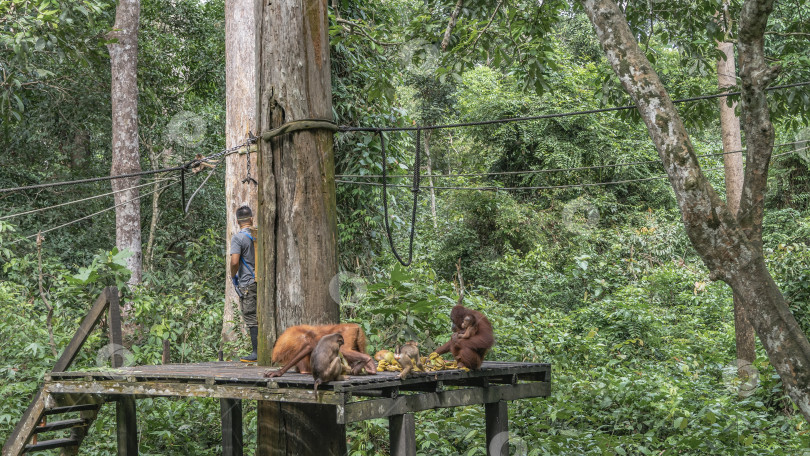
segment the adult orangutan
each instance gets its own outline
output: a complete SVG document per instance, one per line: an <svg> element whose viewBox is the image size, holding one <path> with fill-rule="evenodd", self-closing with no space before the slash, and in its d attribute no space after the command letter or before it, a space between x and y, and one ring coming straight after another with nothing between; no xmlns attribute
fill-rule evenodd
<svg viewBox="0 0 810 456"><path fill-rule="evenodd" d="M337 333L342 335L344 342L340 347L340 352L349 364L352 375L359 375L365 367L366 374L377 374L376 366L371 356L366 353L366 337L359 325L351 323L324 325L313 326L309 325L301 325L290 327L281 334L275 344L272 354L272 362L284 365L281 369L273 371L267 371L264 375L271 378L281 376L294 366L299 373L312 373L310 356L319 340L326 335Z"/></svg>
<svg viewBox="0 0 810 456"><path fill-rule="evenodd" d="M485 355L495 342L491 322L480 312L466 308L461 305L455 305L451 311L450 316L454 332L450 339L447 343L436 349L436 353L440 355L450 351L460 367L465 367L469 369L479 369ZM472 324L475 329L471 330L467 329L464 334L471 334L468 338L464 338L457 332L465 323L467 317L467 325Z"/></svg>

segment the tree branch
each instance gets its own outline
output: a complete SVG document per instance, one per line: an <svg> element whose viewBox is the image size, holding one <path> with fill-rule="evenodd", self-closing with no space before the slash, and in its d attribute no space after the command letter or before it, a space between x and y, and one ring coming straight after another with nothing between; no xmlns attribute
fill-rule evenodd
<svg viewBox="0 0 810 456"><path fill-rule="evenodd" d="M451 14L441 45L442 51L446 51L446 49L449 44L452 30L455 26L458 16L463 5L463 0L458 0L452 13Z"/></svg>
<svg viewBox="0 0 810 456"><path fill-rule="evenodd" d="M765 35L768 35L784 37L795 36L806 37L810 37L810 33L796 32L766 32Z"/></svg>
<svg viewBox="0 0 810 456"><path fill-rule="evenodd" d="M707 267L713 280L720 279L731 285L735 294L739 294L745 310L787 392L806 420L810 420L810 343L790 311L784 297L767 269L760 243L755 244L713 189L700 169L691 142L666 90L636 41L619 6L613 0L581 0L585 11L593 25L609 62L626 90L632 97L657 149L673 188L687 234ZM742 111L745 115L749 162L746 171L746 185L748 192L748 217L759 217L760 227L768 159L773 145L773 127L770 122L764 90L779 70L765 66L762 38L773 1L749 1L745 3L740 24L740 42L746 41L746 49L740 48L740 60L748 74L743 81L743 100Z"/></svg>
<svg viewBox="0 0 810 456"><path fill-rule="evenodd" d="M473 52L479 40L488 29L492 23L496 14L499 10L504 1L505 0L500 0L496 6L493 12L484 28L480 31L473 42L469 47L470 50L466 53L469 54Z"/></svg>
<svg viewBox="0 0 810 456"><path fill-rule="evenodd" d="M341 24L346 31L348 25L348 31L351 33L355 33L355 29L357 30L358 34L367 38L376 44L380 46L397 46L401 44L397 42L386 42L377 40L368 33L363 25L344 19L336 17L336 23Z"/></svg>
<svg viewBox="0 0 810 456"><path fill-rule="evenodd" d="M57 358L58 354L56 347L54 337L52 321L53 313L54 309L46 297L43 285L42 260L42 241L44 239L40 231L37 235L38 265L38 282L40 295L47 309L46 324L49 337L49 343L53 356Z"/></svg>
<svg viewBox="0 0 810 456"><path fill-rule="evenodd" d="M762 225L768 169L774 142L774 128L770 118L768 103L765 90L776 77L782 67L767 65L764 47L764 36L768 18L773 9L774 0L751 0L744 2L740 16L738 45L739 51L741 90L741 108L745 115L743 119L743 127L746 134L746 163L744 181L738 220L750 242L759 247L762 245Z"/></svg>

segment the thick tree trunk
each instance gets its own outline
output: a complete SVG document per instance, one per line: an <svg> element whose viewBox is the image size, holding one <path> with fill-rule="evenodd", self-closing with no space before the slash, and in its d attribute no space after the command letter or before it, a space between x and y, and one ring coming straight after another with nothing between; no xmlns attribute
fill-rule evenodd
<svg viewBox="0 0 810 456"><path fill-rule="evenodd" d="M226 49L226 147L230 148L243 143L247 138L247 131L257 134L255 89L256 29L254 0L227 0L225 5ZM248 173L248 159L251 163L251 178L257 179L258 171L255 153L251 154L245 152L226 156L225 186L227 219L226 228L226 252L230 252L231 237L239 230L235 212L239 206L248 205L256 214L258 185L250 180L243 182ZM223 317L222 338L223 342L235 341L236 337L235 328L238 324L242 332L246 334L245 325L235 311L238 307L238 296L229 277L227 256L226 254L225 275L225 304Z"/></svg>
<svg viewBox="0 0 810 456"><path fill-rule="evenodd" d="M329 294L329 283L338 272L333 142L332 132L324 130L305 130L260 141L258 154L259 186L258 223L260 227L257 271L261 281L258 288L259 364L269 365L272 345L278 334L292 325L334 323L339 320L339 307ZM329 35L326 0L300 0L280 2L257 1L257 75L258 97L257 113L259 130L265 132L297 119L332 119ZM345 451L345 427L317 419L319 408L261 402L258 406L259 433L257 455L343 455Z"/></svg>
<svg viewBox="0 0 810 456"><path fill-rule="evenodd" d="M424 141L424 148L427 166L427 175L430 187L430 202L431 212L434 229L437 229L437 219L436 206L434 182L432 175L433 170L432 163L432 159L430 153L430 141L431 131L429 130L424 133L425 140Z"/></svg>
<svg viewBox="0 0 810 456"><path fill-rule="evenodd" d="M726 203L730 212L736 216L739 210L743 184L743 164L740 121L735 112L737 105L736 101L729 106L725 97L719 99L720 120L723 148L725 153L724 158L726 197ZM717 44L717 49L725 54L725 58L718 59L717 64L718 88L724 91L736 85L736 69L733 43L722 42ZM740 151L733 153L728 152Z"/></svg>
<svg viewBox="0 0 810 456"><path fill-rule="evenodd" d="M110 55L112 82L111 90L112 112L112 164L111 175L141 172L138 132L137 43L140 6L140 0L120 0L117 7L115 25L107 37L118 40L108 45ZM114 197L116 205L126 203L116 208L116 245L119 250L129 249L134 254L127 259L127 266L133 272L129 284L139 284L142 279L142 256L139 189L132 189L116 193ZM112 179L112 188L116 191L138 185L140 178Z"/></svg>
<svg viewBox="0 0 810 456"><path fill-rule="evenodd" d="M714 278L725 280L739 296L772 364L780 376L787 391L806 419L810 419L810 344L801 330L765 266L761 241L761 223L768 163L773 145L773 132L764 91L775 73L764 62L763 39L765 26L773 1L745 1L740 24L740 43L741 75L743 83L742 109L748 146L746 174L741 203L740 224L714 190L701 171L690 140L669 96L635 39L620 8L612 0L583 0L583 6L595 29L609 62L626 90L634 100L658 151L675 193L687 234Z"/></svg>
<svg viewBox="0 0 810 456"><path fill-rule="evenodd" d="M743 184L743 166L740 121L735 111L737 106L736 101L729 106L726 98L719 98L720 120L724 157L726 197L726 204L730 212L736 217L738 213ZM753 327L748 321L745 315L743 306L738 295L734 294L733 300L734 309L736 351L738 375L748 377L756 356L755 349L755 335ZM718 89L726 90L736 85L736 69L733 43L727 42L718 42L717 47L726 57L717 60Z"/></svg>

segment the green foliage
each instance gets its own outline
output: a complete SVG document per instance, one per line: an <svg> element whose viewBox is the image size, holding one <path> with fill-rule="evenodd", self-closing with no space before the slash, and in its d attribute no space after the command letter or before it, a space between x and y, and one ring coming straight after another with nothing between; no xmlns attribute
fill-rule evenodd
<svg viewBox="0 0 810 456"><path fill-rule="evenodd" d="M415 265L406 269L397 264L381 277L380 280L365 287L365 292L358 295L355 302L344 304L344 311L350 319L360 324L369 337L370 349L374 351L403 343L409 340L416 340L423 344L431 345L437 340L437 335L449 336L449 325L444 317L457 300L451 285L439 279L434 271L425 265Z"/></svg>
<svg viewBox="0 0 810 456"><path fill-rule="evenodd" d="M103 252L96 256L90 266L80 268L79 272L74 275L65 277L67 283L79 286L87 286L93 284L97 284L103 287L109 285L114 285L120 289L124 289L131 275L131 271L127 270L126 259L132 256L132 252L127 250L120 252L115 248L109 252Z"/></svg>
<svg viewBox="0 0 810 456"><path fill-rule="evenodd" d="M759 386L748 396L737 395L731 291L724 283L712 283L685 235L674 199L644 127L630 111L447 130L422 131L437 187L535 187L644 180L599 187L474 192L437 189L435 220L425 187L420 194L414 266L396 267L384 232L380 187L337 184L339 263L348 278L341 286L343 320L358 322L368 334L370 352L416 339L425 354L450 337L449 310L458 300L458 261L465 284L464 304L488 315L498 339L488 360L552 362L552 397L510 403L511 452L532 455L798 454L809 447L808 431L763 353L758 351ZM446 50L440 48L455 1L338 2L329 4L334 116L340 124L394 126L438 124L575 111L630 103L609 68L585 15L561 1L464 2ZM172 362L208 361L243 350L249 342L221 343L224 185L214 178L200 191L190 214L181 214L179 189L169 188L158 201L159 212L142 211L144 227L157 215L153 252L141 286L126 288L125 252L110 251L115 222L112 212L49 234L42 248L43 291L53 308L53 334L57 350L65 346L102 286L118 284L132 324L126 343L135 364L160 363L164 340L170 342ZM109 69L103 41L112 24L113 3L100 1L13 0L0 6L0 188L108 174L110 168ZM224 147L224 0L142 0L139 47L139 121L144 169L172 166ZM35 245L19 238L108 207L110 198L0 221L0 338L6 342L0 362L0 440L4 439L55 359L49 340ZM627 2L624 10L637 37L674 99L716 91L715 40L724 37L714 16L718 2ZM804 155L779 157L773 162L764 237L769 267L804 330L810 334L810 267L807 162ZM139 401L140 450L146 454L221 454L217 400L148 399ZM415 157L414 134L386 132L388 163L382 163L380 137L373 133L357 132L335 136L335 173L374 183L384 166L394 184L408 184ZM417 414L417 452L426 455L485 455L483 409L472 406ZM777 5L766 42L767 54L784 65L780 83L808 80L806 46L808 3L802 0L794 6ZM770 94L781 143L804 138L809 102L805 87ZM0 214L5 215L107 192L109 183L0 196ZM719 151L715 101L678 105L699 155ZM388 426L384 419L349 425L350 455L388 454ZM402 252L408 235L411 190L396 187L388 191L394 242ZM82 449L89 455L115 452L113 408L105 405ZM106 334L96 330L77 359L76 370L105 367ZM720 157L702 157L700 162L719 194L724 194ZM255 447L256 409L245 403L246 448ZM199 127L189 142L177 125ZM201 177L188 175L187 186L195 188ZM590 167L566 173L547 169Z"/></svg>
<svg viewBox="0 0 810 456"><path fill-rule="evenodd" d="M39 91L52 89L61 77L53 71L52 64L63 62L68 59L85 60L96 57L103 47L104 39L95 33L96 22L107 19L109 3L103 0L64 1L52 0L11 0L0 3L0 68L2 75L0 82L0 120L4 123L19 121L27 103L31 101L25 93L32 90Z"/></svg>
<svg viewBox="0 0 810 456"><path fill-rule="evenodd" d="M484 272L478 270L478 264L484 260L497 258L507 252L515 251L525 253L543 238L538 216L533 207L519 204L511 195L505 193L477 192L470 194L459 195L451 200L447 209L452 215L444 220L446 229L438 244L432 250L432 258L438 271L447 277L451 276L455 271L455 265L459 258L465 266L465 275L474 280Z"/></svg>

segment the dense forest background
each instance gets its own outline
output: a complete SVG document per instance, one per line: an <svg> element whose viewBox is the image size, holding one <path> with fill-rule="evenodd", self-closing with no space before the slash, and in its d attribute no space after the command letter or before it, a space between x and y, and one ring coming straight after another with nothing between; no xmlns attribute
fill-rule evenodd
<svg viewBox="0 0 810 456"><path fill-rule="evenodd" d="M373 351L414 338L429 351L450 336L448 312L458 298L460 265L467 305L488 314L498 339L488 359L552 362L552 397L510 404L510 430L517 455L810 454L810 428L796 411L763 351L757 353L758 386L748 390L737 380L731 290L723 282L713 282L685 236L673 194L646 129L632 110L424 132L422 150L430 155L431 179L422 159L424 188L418 201L413 266L399 267L388 245L383 220L380 137L372 133L348 133L335 136L342 318L363 325ZM587 110L630 104L603 56L589 21L577 7L562 1L466 1L445 45L445 33L456 2L433 0L332 1L332 78L335 118L340 125L387 126L434 125ZM110 171L110 67L104 39L113 24L114 1L13 0L0 5L0 188L108 175ZM0 440L4 440L99 291L106 285L126 286L125 252L115 251L115 217L111 195L26 214L22 213L111 192L108 180L80 185L0 193L0 341ZM202 187L185 215L176 172L143 177L144 283L124 292L131 307L128 363L160 363L164 339L170 341L172 362L208 361L245 351L249 342L221 343L225 274L225 203L221 169ZM171 167L224 149L224 0L142 0L139 42L139 128L143 169ZM778 143L770 171L764 237L769 267L805 332L810 334L810 157L807 150L810 91L800 86L770 93ZM673 99L717 93L715 12L720 2L627 2L625 14ZM137 402L141 454L219 454L219 401L152 399ZM470 407L417 414L418 452L428 455L485 454L483 408ZM810 3L779 1L770 22L766 51L784 67L777 85L810 80ZM388 196L395 246L407 255L416 137L408 132L386 133L389 174L395 175ZM719 193L725 192L717 100L678 104L704 170ZM349 427L351 454L387 454L387 423L378 419ZM114 453L113 407L105 406L81 450L88 455ZM94 333L78 364L85 369L100 365L106 336ZM255 404L246 405L248 455L255 439ZM101 213L46 234L40 250L31 235L95 213ZM187 176L186 188L197 189L206 174Z"/></svg>

